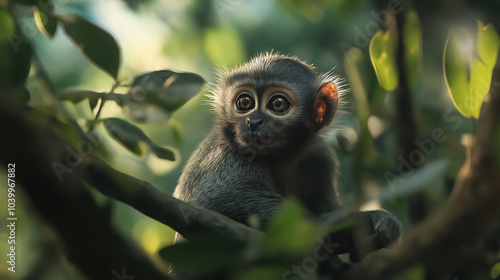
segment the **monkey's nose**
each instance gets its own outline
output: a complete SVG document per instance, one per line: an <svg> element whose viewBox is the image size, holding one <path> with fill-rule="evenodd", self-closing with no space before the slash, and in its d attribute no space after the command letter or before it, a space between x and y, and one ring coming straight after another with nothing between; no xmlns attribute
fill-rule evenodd
<svg viewBox="0 0 500 280"><path fill-rule="evenodd" d="M264 121L261 119L257 119L247 118L247 123L252 131L255 131L260 126L264 124Z"/></svg>

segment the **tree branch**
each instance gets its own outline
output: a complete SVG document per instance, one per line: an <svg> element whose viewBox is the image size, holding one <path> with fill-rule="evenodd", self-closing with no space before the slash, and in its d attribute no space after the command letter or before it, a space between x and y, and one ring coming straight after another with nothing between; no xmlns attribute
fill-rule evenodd
<svg viewBox="0 0 500 280"><path fill-rule="evenodd" d="M248 242L256 239L261 233L256 230L239 223L225 216L213 211L198 207L188 203L178 200L171 196L157 189L146 182L115 170L96 158L92 158L86 171L86 180L95 188L105 195L129 205L146 215L170 227L183 235L189 235L189 233L199 231L209 231L221 234L228 235L241 241Z"/></svg>
<svg viewBox="0 0 500 280"><path fill-rule="evenodd" d="M98 206L90 193L83 185L82 175L78 172L73 172L67 176L60 182L51 166L55 161L64 162L66 144L54 135L49 133L48 119L33 112L26 112L14 104L10 99L13 90L3 88L0 98L0 121L4 134L0 139L0 160L6 169L8 162L16 165L16 188L24 189L25 198L29 198L32 205L45 221L54 227L61 237L69 259L87 276L91 279L112 279L116 274L121 275L138 276L142 279L171 279L167 275L153 264L144 251L125 238L111 225L109 209Z"/></svg>

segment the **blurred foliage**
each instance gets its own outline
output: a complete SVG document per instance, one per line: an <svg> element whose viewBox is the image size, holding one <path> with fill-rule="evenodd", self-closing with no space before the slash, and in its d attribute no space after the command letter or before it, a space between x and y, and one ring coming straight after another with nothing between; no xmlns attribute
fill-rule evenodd
<svg viewBox="0 0 500 280"><path fill-rule="evenodd" d="M496 278L500 277L500 263L498 263L494 265L491 270L491 274L490 275L492 279L498 279Z"/></svg>
<svg viewBox="0 0 500 280"><path fill-rule="evenodd" d="M474 5L425 0L417 3L398 2L407 16L404 26L390 25L384 16L390 6L376 6L370 1L353 0L327 1L264 0L250 1L222 0L208 1L198 0L98 1L0 0L0 87L13 87L18 102L52 116L52 121L45 125L76 147L83 140L92 142L92 153L120 171L148 181L167 192L172 192L184 164L191 152L209 131L214 117L210 110L206 90L197 96L205 81L216 82L216 69L234 66L261 52L273 51L297 56L315 65L320 72L333 71L346 78L351 91L344 95L346 113L338 117L336 131L325 136L339 156L342 169L340 191L346 208L383 206L403 221L405 230L411 227L407 217L408 194L423 190L433 210L443 205L466 153L460 142L461 135L472 131L466 117L478 116L484 98L490 87L492 69L497 59L499 36L489 23L498 18L499 1L475 1ZM300 208L291 204L270 227L268 234L252 250L224 241L200 239L198 246L178 245L164 249L173 240L173 231L147 218L128 206L112 202L114 223L128 236L135 239L158 262L160 258L189 265L191 251L196 252L205 269L226 267L235 264L238 272L234 279L278 279L293 265L299 264L310 251L322 229L303 215ZM29 201L18 205L24 221L19 228L18 274L6 274L6 255L0 255L0 279L85 279L64 257L57 238L30 209ZM393 122L398 72L395 65L394 28L403 28L407 77L409 81L419 130L419 153L424 156L417 162L399 159ZM422 279L422 267L415 267L401 279ZM470 38L471 48L465 53L461 52L461 39ZM217 253L211 241L231 245ZM110 203L106 197L95 192L96 202ZM491 277L498 277L498 264L491 269ZM5 191L0 191L0 201L6 201ZM277 255L284 256L279 262L270 260ZM8 217L5 209L0 212L1 219ZM370 205L359 205L370 200Z"/></svg>

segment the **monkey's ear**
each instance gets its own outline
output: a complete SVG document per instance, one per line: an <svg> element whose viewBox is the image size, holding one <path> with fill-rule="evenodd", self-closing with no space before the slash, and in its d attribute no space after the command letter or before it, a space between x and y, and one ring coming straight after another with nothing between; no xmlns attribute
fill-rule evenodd
<svg viewBox="0 0 500 280"><path fill-rule="evenodd" d="M314 106L314 110L316 117L315 121L324 125L328 126L331 122L338 106L338 94L336 86L333 82L329 82L322 85L318 91L316 99Z"/></svg>

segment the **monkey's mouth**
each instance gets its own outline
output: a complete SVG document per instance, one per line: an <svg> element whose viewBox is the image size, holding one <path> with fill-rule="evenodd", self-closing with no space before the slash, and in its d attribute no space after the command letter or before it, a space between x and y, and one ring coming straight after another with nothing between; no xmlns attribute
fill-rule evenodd
<svg viewBox="0 0 500 280"><path fill-rule="evenodd" d="M263 130L265 131L248 131L241 133L236 133L235 137L239 145L246 148L250 148L254 149L257 154L266 153L278 148L282 145L283 141L279 139L271 132Z"/></svg>

